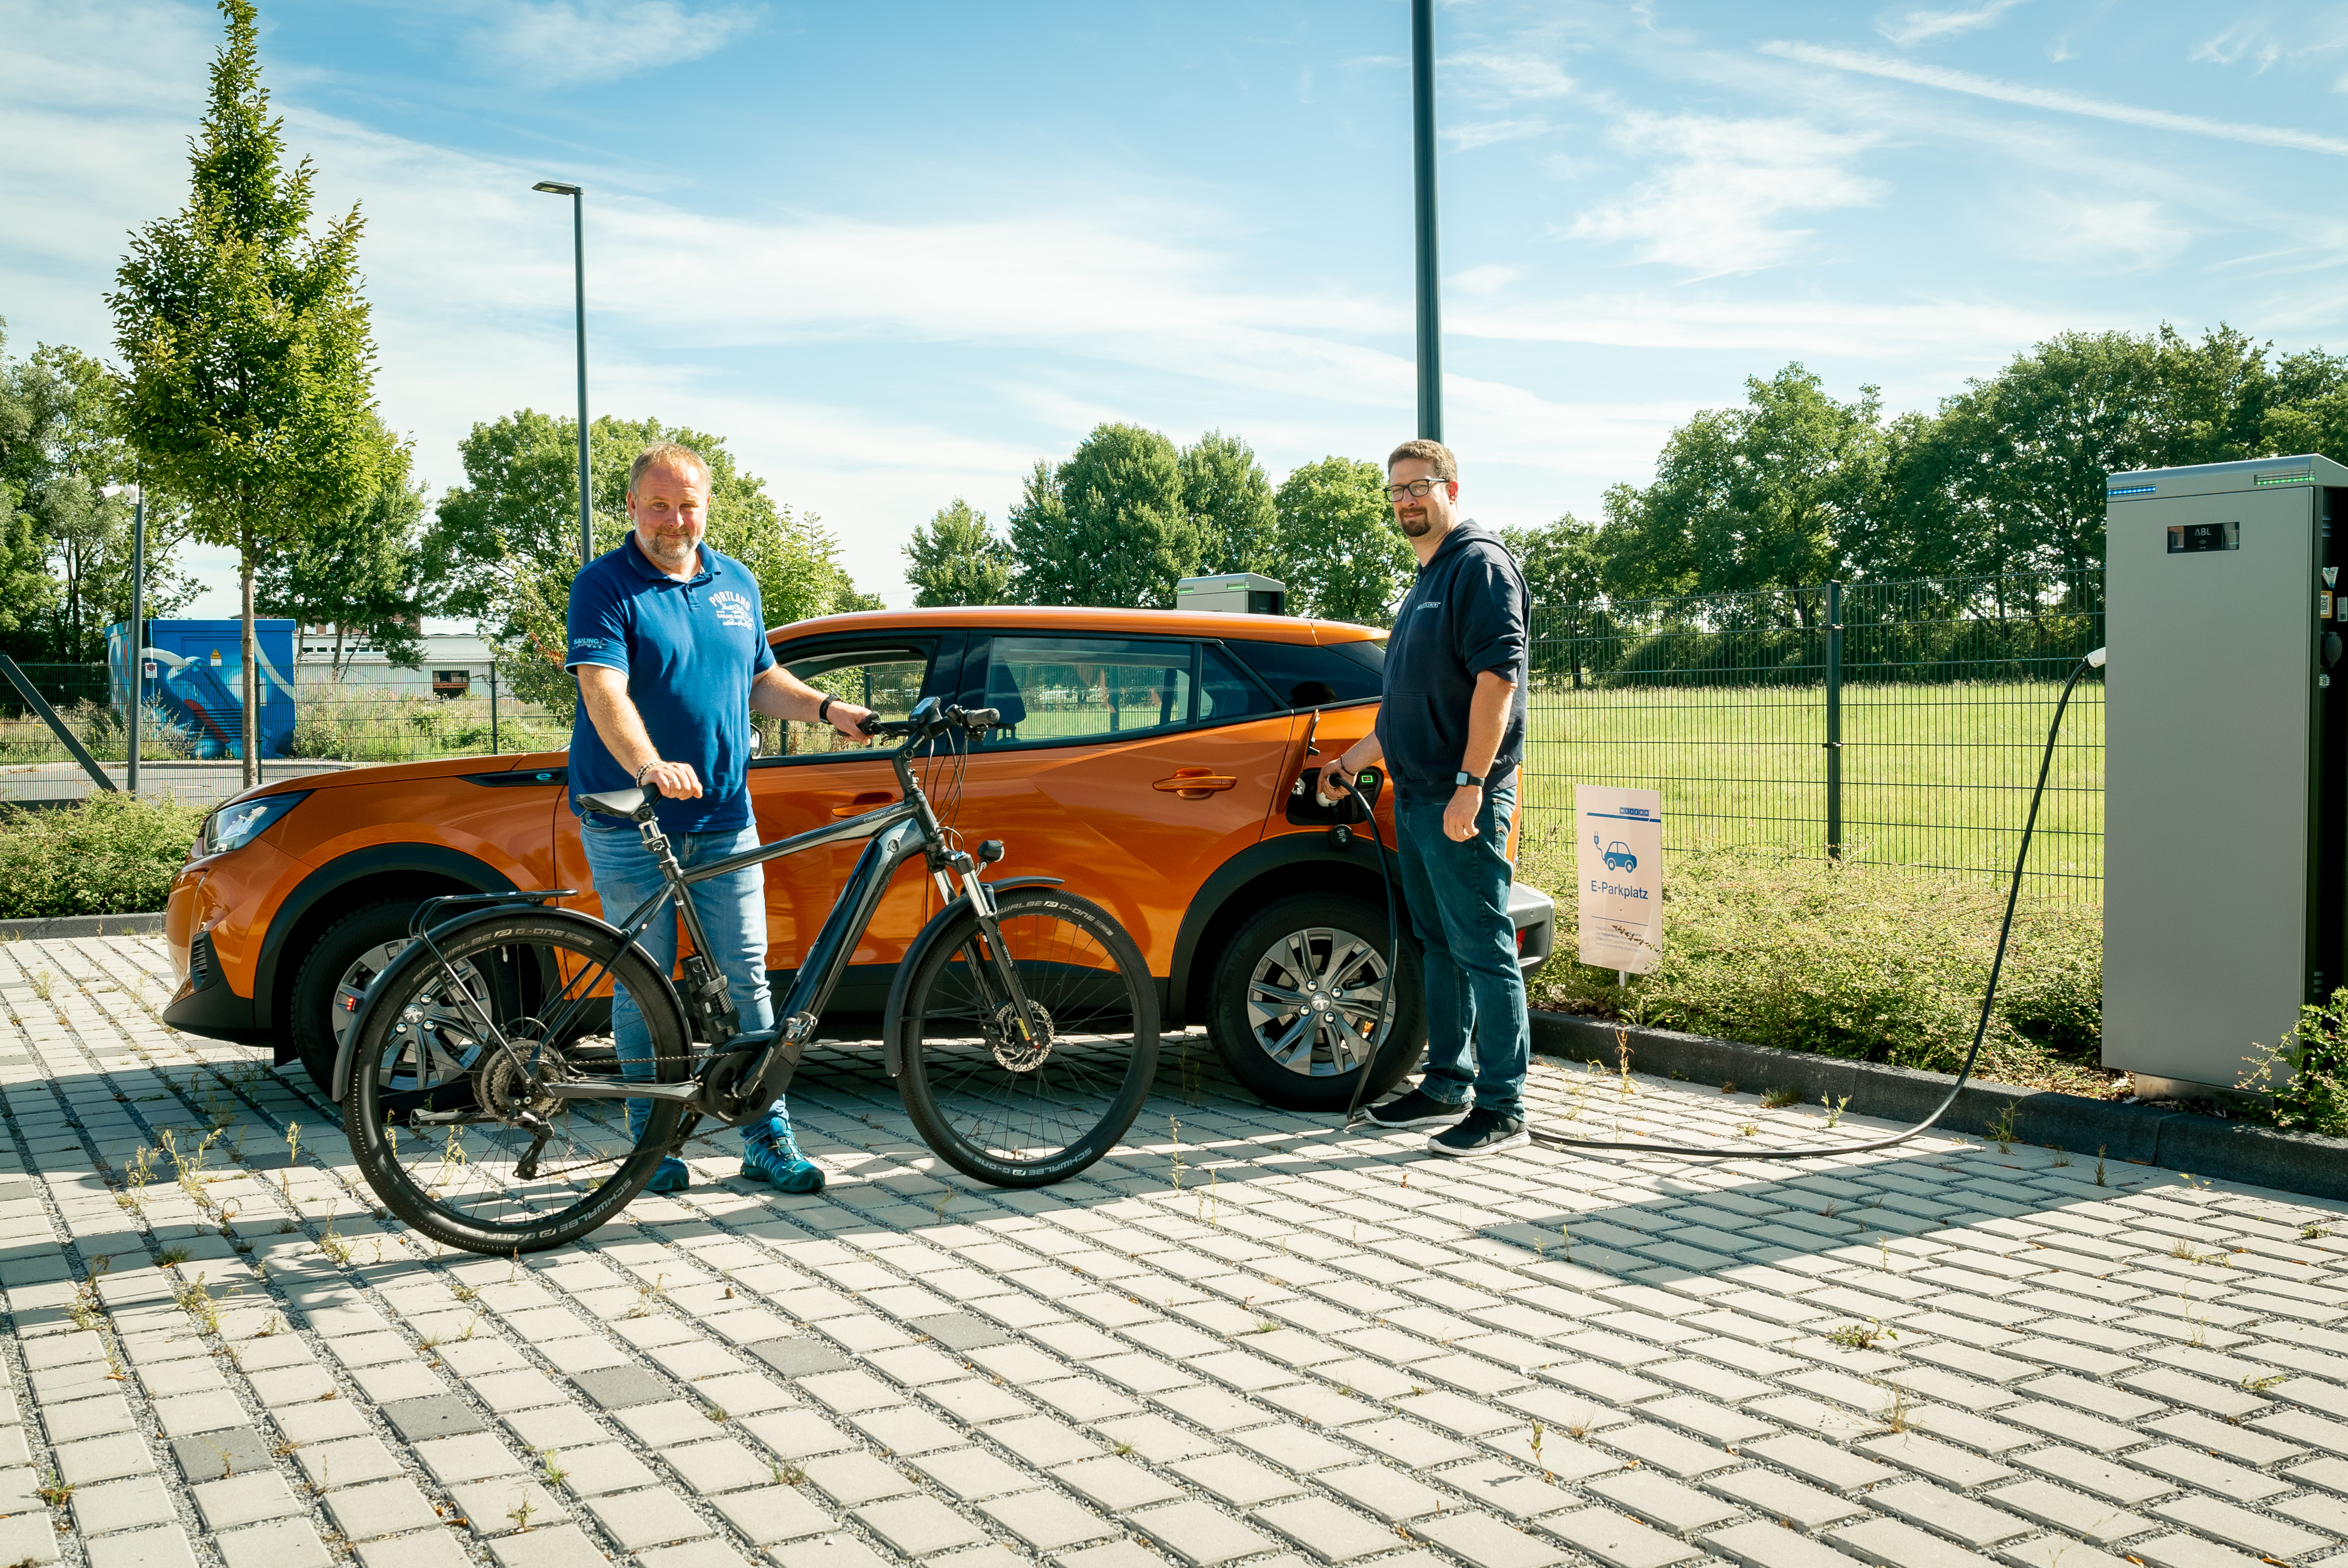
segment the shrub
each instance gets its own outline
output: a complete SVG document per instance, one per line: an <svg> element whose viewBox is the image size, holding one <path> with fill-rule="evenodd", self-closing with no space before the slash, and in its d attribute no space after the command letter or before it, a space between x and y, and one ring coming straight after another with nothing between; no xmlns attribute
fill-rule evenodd
<svg viewBox="0 0 2348 1568"><path fill-rule="evenodd" d="M205 811L165 799L139 798L110 792L94 796L77 806L38 812L0 805L0 917L15 918L156 911L162 908L170 883L184 862Z"/></svg>
<svg viewBox="0 0 2348 1568"><path fill-rule="evenodd" d="M2348 989L2335 990L2327 1003L2302 1006L2298 1025L2275 1047L2253 1046L2249 1068L2236 1087L2268 1093L2267 1109L2274 1124L2285 1129L2336 1136L2348 1136ZM2277 1082L2280 1069L2289 1070L2288 1081Z"/></svg>
<svg viewBox="0 0 2348 1568"><path fill-rule="evenodd" d="M1560 952L1533 982L1533 1004L1786 1049L1954 1072L1971 1040L2005 900L2003 882L1947 873L1806 859L1773 851L1724 850L1675 856L1663 881L1665 941L1657 969L1622 989L1612 970L1584 967L1571 957L1576 917L1571 841L1525 835L1523 877L1557 894ZM1995 1009L1976 1071L1984 1079L2093 1094L2109 1094L2114 1076L2100 1070L2100 918L2095 909L2024 900L2018 910Z"/></svg>

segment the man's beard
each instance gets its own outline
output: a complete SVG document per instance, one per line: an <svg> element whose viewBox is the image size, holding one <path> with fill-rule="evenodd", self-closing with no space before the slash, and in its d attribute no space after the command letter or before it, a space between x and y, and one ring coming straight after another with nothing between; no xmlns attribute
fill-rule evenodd
<svg viewBox="0 0 2348 1568"><path fill-rule="evenodd" d="M677 569L698 559L695 542L687 536L658 534L654 536L650 552L655 561L672 569Z"/></svg>
<svg viewBox="0 0 2348 1568"><path fill-rule="evenodd" d="M1421 537L1431 529L1433 523L1432 514L1422 508L1415 518L1407 514L1397 515L1398 525L1406 535L1412 538Z"/></svg>

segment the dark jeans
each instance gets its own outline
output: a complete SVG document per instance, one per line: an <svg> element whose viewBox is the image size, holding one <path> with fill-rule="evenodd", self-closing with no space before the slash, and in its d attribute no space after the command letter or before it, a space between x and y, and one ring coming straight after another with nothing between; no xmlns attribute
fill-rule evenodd
<svg viewBox="0 0 2348 1568"><path fill-rule="evenodd" d="M1514 873L1504 850L1517 796L1514 778L1487 791L1474 836L1461 843L1446 836L1441 821L1450 796L1417 796L1406 791L1396 797L1397 857L1412 927L1424 951L1427 1053L1421 1090L1436 1100L1457 1105L1473 1096L1478 1107L1519 1118L1530 1053L1528 1007L1507 898Z"/></svg>

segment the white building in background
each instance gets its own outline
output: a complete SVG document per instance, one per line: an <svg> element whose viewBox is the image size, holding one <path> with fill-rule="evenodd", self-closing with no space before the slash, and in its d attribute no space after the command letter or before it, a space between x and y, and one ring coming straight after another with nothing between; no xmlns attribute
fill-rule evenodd
<svg viewBox="0 0 2348 1568"><path fill-rule="evenodd" d="M365 687L404 696L433 695L444 698L488 696L494 655L484 640L473 633L427 632L420 635L421 668L415 670L394 668L381 646L367 641L344 641L341 684L346 689ZM330 626L303 627L296 656L297 682L304 685L335 681L335 630Z"/></svg>

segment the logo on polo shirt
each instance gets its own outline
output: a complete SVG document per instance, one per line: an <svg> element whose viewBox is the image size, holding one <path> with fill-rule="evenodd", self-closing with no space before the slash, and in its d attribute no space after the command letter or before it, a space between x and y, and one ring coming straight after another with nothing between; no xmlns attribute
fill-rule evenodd
<svg viewBox="0 0 2348 1568"><path fill-rule="evenodd" d="M720 590L711 596L710 601L716 614L719 626L726 628L756 630L749 600L745 595L732 590Z"/></svg>

